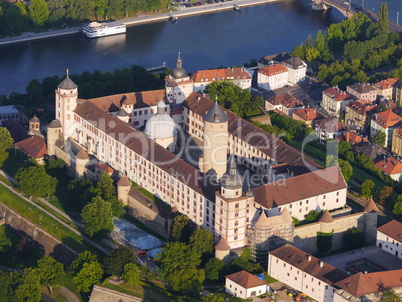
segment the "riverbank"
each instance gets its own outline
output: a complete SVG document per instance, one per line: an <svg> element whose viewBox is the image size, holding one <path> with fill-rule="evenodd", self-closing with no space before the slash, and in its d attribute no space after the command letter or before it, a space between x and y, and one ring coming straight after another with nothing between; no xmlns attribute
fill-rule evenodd
<svg viewBox="0 0 402 302"><path fill-rule="evenodd" d="M213 13L228 10L233 10L233 6L237 5L241 8L251 6L260 5L272 2L278 1L280 0L233 0L235 1L224 2L192 7L172 12L155 15L141 15L133 18L118 20L128 26L140 25L155 22L168 21L172 16L178 19L195 15ZM80 33L81 27L73 27L59 30L54 30L38 33L25 33L19 36L0 39L0 46L4 46L19 43L29 42L42 39L46 39Z"/></svg>

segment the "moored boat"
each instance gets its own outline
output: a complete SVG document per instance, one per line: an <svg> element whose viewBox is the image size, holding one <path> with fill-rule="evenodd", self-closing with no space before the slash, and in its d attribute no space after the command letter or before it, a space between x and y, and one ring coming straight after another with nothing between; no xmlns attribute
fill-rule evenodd
<svg viewBox="0 0 402 302"><path fill-rule="evenodd" d="M116 21L112 21L114 22L92 22L83 26L82 31L82 33L86 36L90 38L96 38L106 36L114 35L118 34L122 34L126 32L126 25Z"/></svg>

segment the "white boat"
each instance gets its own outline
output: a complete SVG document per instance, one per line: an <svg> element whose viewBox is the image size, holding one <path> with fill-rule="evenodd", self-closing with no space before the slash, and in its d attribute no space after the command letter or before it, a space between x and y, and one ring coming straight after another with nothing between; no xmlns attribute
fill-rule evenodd
<svg viewBox="0 0 402 302"><path fill-rule="evenodd" d="M115 22L105 22L101 23L97 22L92 22L83 26L82 31L82 33L86 36L90 38L96 38L100 37L113 35L125 33L126 31L126 25L119 22L113 21Z"/></svg>

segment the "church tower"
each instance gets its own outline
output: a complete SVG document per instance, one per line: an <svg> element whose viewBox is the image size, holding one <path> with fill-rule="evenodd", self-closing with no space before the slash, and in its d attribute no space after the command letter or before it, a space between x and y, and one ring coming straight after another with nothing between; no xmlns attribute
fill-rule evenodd
<svg viewBox="0 0 402 302"><path fill-rule="evenodd" d="M246 245L246 232L248 221L247 216L248 196L244 195L242 190L243 184L243 179L237 170L235 159L233 154L230 160L229 172L224 174L221 179L221 191L216 193L215 210L215 220L214 229L219 238L225 238L231 249L243 247Z"/></svg>
<svg viewBox="0 0 402 302"><path fill-rule="evenodd" d="M60 121L62 125L62 131L63 137L65 140L68 136L72 136L74 133L73 125L74 123L73 112L76 108L78 95L78 87L69 77L69 71L67 68L67 75L65 79L59 84L57 89L55 92L56 102L55 107L56 113L56 119Z"/></svg>
<svg viewBox="0 0 402 302"><path fill-rule="evenodd" d="M190 78L186 73L185 69L183 67L182 60L180 56L180 50L178 56L176 60L176 67L172 71L170 75L165 78L165 86L166 96L168 100L171 104L181 104L193 91L193 82Z"/></svg>
<svg viewBox="0 0 402 302"><path fill-rule="evenodd" d="M203 117L204 123L203 148L203 154L199 161L199 168L203 173L212 172L216 173L217 179L220 179L226 171L227 163L228 137L228 124L229 118L216 101L215 103Z"/></svg>

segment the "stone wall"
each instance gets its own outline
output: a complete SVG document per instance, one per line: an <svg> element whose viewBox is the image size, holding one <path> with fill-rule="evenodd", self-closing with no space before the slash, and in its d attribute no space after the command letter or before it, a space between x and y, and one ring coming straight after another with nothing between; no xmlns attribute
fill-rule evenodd
<svg viewBox="0 0 402 302"><path fill-rule="evenodd" d="M0 202L0 217L3 217L3 223L9 226L15 230L19 235L35 241L40 244L43 251L45 255L49 255L53 257L58 261L67 265L68 265L77 257L77 253L47 232L27 219L5 205Z"/></svg>
<svg viewBox="0 0 402 302"><path fill-rule="evenodd" d="M366 227L366 217L365 217L368 213L362 212L335 218L332 223L326 223L326 228L335 230L332 239L332 246L331 250L336 250L344 248L343 240L343 236L347 229L354 227L357 227L361 229L365 232L366 237L372 238L367 235L371 234L376 229L371 230L372 227ZM317 232L321 232L323 228L322 222L316 222L307 225L299 226L295 228L294 236L294 246L295 246L308 253L313 254L317 253ZM372 244L374 242L365 242L368 244Z"/></svg>

